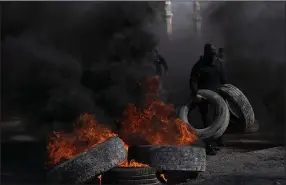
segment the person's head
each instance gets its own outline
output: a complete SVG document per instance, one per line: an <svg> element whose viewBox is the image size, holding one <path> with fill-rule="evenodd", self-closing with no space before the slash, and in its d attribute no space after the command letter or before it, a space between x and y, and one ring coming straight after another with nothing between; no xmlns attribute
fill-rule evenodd
<svg viewBox="0 0 286 185"><path fill-rule="evenodd" d="M216 48L213 44L207 43L206 45L205 43L204 50L204 57L209 58L211 58L215 56L216 54Z"/></svg>

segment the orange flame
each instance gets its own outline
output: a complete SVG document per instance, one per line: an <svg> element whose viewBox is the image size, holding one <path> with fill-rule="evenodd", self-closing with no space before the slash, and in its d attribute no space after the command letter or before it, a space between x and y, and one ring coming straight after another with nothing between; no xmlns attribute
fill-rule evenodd
<svg viewBox="0 0 286 185"><path fill-rule="evenodd" d="M54 135L49 138L48 151L51 164L57 164L63 160L70 159L79 154L104 141L112 137L116 137L117 135L107 128L102 125L98 124L94 116L89 114L85 114L80 117L78 122L76 123L75 128L72 133L64 133L54 132Z"/></svg>
<svg viewBox="0 0 286 185"><path fill-rule="evenodd" d="M173 105L169 105L161 101L156 99L159 93L159 77L155 76L147 79L145 84L147 92L145 104L143 109L139 109L134 105L130 103L124 113L124 119L122 123L122 128L121 137L130 144L131 142L137 142L133 144L140 144L132 138L130 138L131 135L135 135L139 138L143 139L150 144L155 145L189 145L193 143L197 138L195 132L185 123L180 119L176 118L174 107Z"/></svg>
<svg viewBox="0 0 286 185"><path fill-rule="evenodd" d="M149 165L137 162L136 161L132 159L128 164L128 161L126 160L119 165L119 167L149 167Z"/></svg>
<svg viewBox="0 0 286 185"><path fill-rule="evenodd" d="M71 133L64 133L54 132L53 136L49 138L48 151L51 164L57 164L64 160L70 159L79 154L112 137L116 137L117 135L107 128L102 125L98 124L94 116L89 114L85 114L80 117L78 122L76 123L74 131ZM133 160L128 163L127 159L118 166L127 167L143 167L149 165L142 164L137 162ZM128 145L124 143L126 151L128 151ZM101 176L97 176L101 178Z"/></svg>
<svg viewBox="0 0 286 185"><path fill-rule="evenodd" d="M152 145L191 145L197 138L196 134L181 119L176 118L173 104L169 105L159 100L156 100L159 94L159 78L157 75L146 80L144 85L145 85L147 92L145 98L145 103L142 109L137 108L134 104L129 104L124 112L124 119L122 123L121 138L129 144L135 141L135 144L143 144L129 137L135 135ZM118 136L108 128L98 123L93 115L87 114L83 114L76 123L73 132L69 133L64 133L56 132L49 138L48 151L51 164L57 164L64 160L70 159L79 154L112 137ZM149 165L136 162L135 160L127 161L127 159L118 166L125 167L146 167ZM124 144L127 151L128 151L128 145Z"/></svg>
<svg viewBox="0 0 286 185"><path fill-rule="evenodd" d="M125 159L125 160L117 166L122 167L148 167L149 165L137 162L133 159L129 162L128 163L128 159ZM124 143L124 145L127 152L129 148L129 147L128 145Z"/></svg>
<svg viewBox="0 0 286 185"><path fill-rule="evenodd" d="M99 179L99 185L102 185L102 175L100 175L96 177L98 178L96 179Z"/></svg>
<svg viewBox="0 0 286 185"><path fill-rule="evenodd" d="M160 176L166 183L167 181L167 179L164 174L160 174Z"/></svg>

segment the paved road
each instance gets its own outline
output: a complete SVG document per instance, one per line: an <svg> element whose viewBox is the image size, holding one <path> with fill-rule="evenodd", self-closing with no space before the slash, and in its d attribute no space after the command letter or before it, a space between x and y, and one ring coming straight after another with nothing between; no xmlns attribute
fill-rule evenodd
<svg viewBox="0 0 286 185"><path fill-rule="evenodd" d="M208 184L217 185L280 185L285 184L285 175L284 164L285 150L281 147L271 147L273 148L253 151L245 151L245 149L234 149L226 148L219 152L218 155L208 157L207 162L207 171L201 174L199 178L197 179L181 185L210 185ZM1 167L1 178L2 183L24 183L22 182L40 184L45 183L45 170L43 167L45 156L45 144L34 144L2 144L1 159L2 162Z"/></svg>
<svg viewBox="0 0 286 185"><path fill-rule="evenodd" d="M220 152L217 156L208 157L207 171L201 174L199 178L189 182L180 185L210 185L208 184L217 185L263 185L282 185L286 184L285 179L285 169L284 167L285 151L283 147L275 147L273 148L265 149L252 152L232 151L225 149Z"/></svg>

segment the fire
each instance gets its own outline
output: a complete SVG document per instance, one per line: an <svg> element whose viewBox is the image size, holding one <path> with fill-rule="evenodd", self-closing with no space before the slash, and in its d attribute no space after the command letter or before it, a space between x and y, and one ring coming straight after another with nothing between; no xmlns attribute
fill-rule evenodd
<svg viewBox="0 0 286 185"><path fill-rule="evenodd" d="M128 159L125 160L117 166L122 167L149 167L149 165L137 162L133 159L129 162L128 163ZM127 152L129 148L129 147L125 142L124 145Z"/></svg>
<svg viewBox="0 0 286 185"><path fill-rule="evenodd" d="M77 155L106 140L112 137L118 136L109 129L98 123L93 115L85 114L80 117L78 122L76 124L73 133L64 133L54 132L53 136L49 138L48 151L50 160L52 164L57 164L63 160L70 159ZM118 166L123 167L145 167L149 165L136 162L135 160L131 160L129 164L127 159ZM128 151L128 144L124 143L126 151ZM100 175L98 178L102 178Z"/></svg>
<svg viewBox="0 0 286 185"><path fill-rule="evenodd" d="M96 177L98 178L96 179L99 179L99 185L102 185L102 175L100 175Z"/></svg>
<svg viewBox="0 0 286 185"><path fill-rule="evenodd" d="M128 164L128 161L126 160L119 165L119 167L149 167L149 165L137 162L136 161L132 159Z"/></svg>
<svg viewBox="0 0 286 185"><path fill-rule="evenodd" d="M135 135L143 139L150 144L155 145L191 145L197 138L196 134L190 129L186 123L176 117L173 105L169 105L159 100L156 100L159 94L159 77L155 76L147 79L145 85L147 92L146 91L145 102L143 108L138 108L132 104L128 105L124 113L124 118L122 122L122 127L120 137L130 145L130 136ZM54 165L60 163L61 161L70 159L79 154L112 137L118 136L108 128L98 123L93 115L87 114L83 114L76 123L74 130L70 133L65 133L55 132L49 139L48 150L50 161L50 163ZM123 167L146 167L149 165L136 162L135 160L127 161L127 159L118 166ZM127 151L128 151L128 145L124 144ZM140 141L133 144L140 144Z"/></svg>
<svg viewBox="0 0 286 185"><path fill-rule="evenodd" d="M146 94L144 108L142 109L138 108L133 104L129 104L126 109L124 113L124 119L122 125L121 137L126 141L132 142L129 135L135 135L145 140L149 143L153 145L189 145L193 143L197 138L195 132L189 128L188 124L184 123L181 119L176 118L174 107L173 105L169 105L161 101L156 99L159 93L159 77L155 76L147 79L145 84L147 92ZM139 142L134 144L140 144Z"/></svg>
<svg viewBox="0 0 286 185"><path fill-rule="evenodd" d="M64 133L54 132L53 136L49 137L48 152L51 164L57 164L63 160L70 159L77 155L106 140L112 137L116 137L118 134L113 133L110 129L98 123L93 115L83 114L79 119L75 126L75 129L70 133Z"/></svg>
<svg viewBox="0 0 286 185"><path fill-rule="evenodd" d="M164 174L160 174L160 176L166 183L167 181L167 179Z"/></svg>

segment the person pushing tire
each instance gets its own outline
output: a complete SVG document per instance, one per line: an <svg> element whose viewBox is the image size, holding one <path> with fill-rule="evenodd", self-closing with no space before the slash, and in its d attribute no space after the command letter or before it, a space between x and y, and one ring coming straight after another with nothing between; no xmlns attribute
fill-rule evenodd
<svg viewBox="0 0 286 185"><path fill-rule="evenodd" d="M210 121L207 115L209 110L208 106L208 102L203 97L198 95L198 89L206 89L211 90L216 92L218 88L222 85L226 83L226 78L223 69L221 56L217 56L216 48L213 44L207 43L204 47L204 54L200 58L198 62L193 66L190 77L191 101L189 108L190 111L197 106L199 107L199 111L201 115L204 126L206 127L211 124L211 119ZM215 141L209 138L204 140L206 144L206 151L207 155L216 155L216 150L220 150L212 145L216 142L218 145L222 145L222 138L220 137ZM222 54L222 50L220 47L220 51Z"/></svg>

